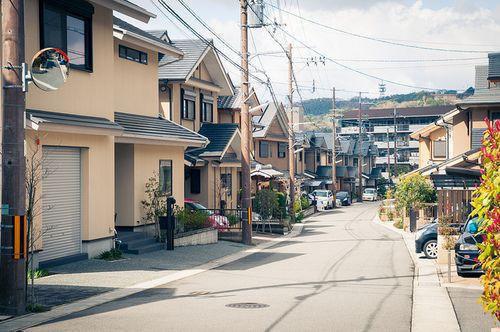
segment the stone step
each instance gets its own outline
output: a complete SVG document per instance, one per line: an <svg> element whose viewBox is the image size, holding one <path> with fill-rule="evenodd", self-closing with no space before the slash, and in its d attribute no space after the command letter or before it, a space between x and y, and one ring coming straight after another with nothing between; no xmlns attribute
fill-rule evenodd
<svg viewBox="0 0 500 332"><path fill-rule="evenodd" d="M164 248L164 244L155 242L156 243L140 247L133 249L128 249L122 251L125 253L137 255L146 253L156 251L162 250Z"/></svg>
<svg viewBox="0 0 500 332"><path fill-rule="evenodd" d="M118 232L117 237L120 240L124 243L125 242L148 238L147 234L140 232L134 232L131 231L127 232Z"/></svg>
<svg viewBox="0 0 500 332"><path fill-rule="evenodd" d="M123 240L120 249L126 250L129 249L137 249L148 245L157 243L157 241L153 238L149 238L145 237L147 238L142 238L134 240L126 241L125 243Z"/></svg>

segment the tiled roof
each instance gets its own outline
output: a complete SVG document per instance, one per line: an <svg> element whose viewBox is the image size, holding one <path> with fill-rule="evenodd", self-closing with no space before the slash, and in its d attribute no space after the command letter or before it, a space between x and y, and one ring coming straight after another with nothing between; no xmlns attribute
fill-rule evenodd
<svg viewBox="0 0 500 332"><path fill-rule="evenodd" d="M61 113L37 110L28 109L26 111L26 118L38 124L43 123L57 124L64 125L86 127L105 129L120 130L124 130L120 125L105 118L70 114L66 113Z"/></svg>
<svg viewBox="0 0 500 332"><path fill-rule="evenodd" d="M453 105L440 105L438 106L410 107L400 108L396 108L398 118L411 117L440 116L454 109L456 107ZM362 118L393 118L393 108L389 108L385 109L372 109L362 110ZM343 119L348 120L354 120L358 119L359 115L359 110L349 110L344 113Z"/></svg>
<svg viewBox="0 0 500 332"><path fill-rule="evenodd" d="M180 53L182 53L182 51L166 41L165 41L161 39L156 35L145 31L126 22L116 17L113 17L113 25L115 25L127 31L129 31L148 39L155 42L163 44L167 47L171 48L176 51Z"/></svg>
<svg viewBox="0 0 500 332"><path fill-rule="evenodd" d="M239 88L235 88L235 94L230 96L219 96L218 99L218 109L227 109L240 108L240 94L241 90Z"/></svg>
<svg viewBox="0 0 500 332"><path fill-rule="evenodd" d="M152 117L140 115L117 112L115 112L115 121L125 129L125 134L130 134L142 136L174 139L201 142L207 142L207 138L186 128L166 119L158 117Z"/></svg>
<svg viewBox="0 0 500 332"><path fill-rule="evenodd" d="M159 79L174 80L184 81L188 79L189 74L193 71L200 60L210 47L210 46L200 40L173 40L171 45L172 45L181 50L184 54L181 59L168 55L164 55L159 61L159 66L158 75ZM164 31L150 31L149 33L159 38L164 34Z"/></svg>
<svg viewBox="0 0 500 332"><path fill-rule="evenodd" d="M195 156L200 156L207 155L208 152L211 155L223 154L222 153L230 143L233 136L238 129L238 125L233 123L220 123L216 124L210 123L204 123L199 131L199 134L207 137L210 142L205 148L199 149L193 149L188 151L189 154Z"/></svg>
<svg viewBox="0 0 500 332"><path fill-rule="evenodd" d="M471 96L457 103L458 106L468 106L486 104L496 104L500 105L500 88L492 88L488 89L479 89L475 91L474 95Z"/></svg>

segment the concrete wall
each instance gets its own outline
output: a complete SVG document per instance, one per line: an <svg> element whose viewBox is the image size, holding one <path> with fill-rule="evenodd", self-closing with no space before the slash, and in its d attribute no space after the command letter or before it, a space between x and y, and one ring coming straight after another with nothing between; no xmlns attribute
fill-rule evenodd
<svg viewBox="0 0 500 332"><path fill-rule="evenodd" d="M71 70L68 80L59 90L47 93L32 86L27 95L26 104L27 108L65 113L104 117L111 120L114 118L113 96L112 89L114 82L114 71L112 18L113 14L111 10L94 4L95 10L93 17L93 71L89 72L78 70ZM25 45L26 59L30 59L40 48L39 11L38 0L26 0L25 7L25 32L26 36Z"/></svg>
<svg viewBox="0 0 500 332"><path fill-rule="evenodd" d="M255 159L259 162L263 164L271 164L275 169L280 170L288 170L289 166L288 153L288 149L286 149L285 156L284 158L278 158L278 142L285 143L289 142L285 139L280 140L260 139L254 139L255 145L254 149ZM269 142L269 149L272 157L264 158L260 156L260 141L265 141Z"/></svg>
<svg viewBox="0 0 500 332"><path fill-rule="evenodd" d="M115 111L156 117L158 114L158 108L159 92L157 75L158 67L157 52L151 51L135 45L114 39L114 78L113 82L114 106ZM144 52L148 53L148 65L125 59L119 57L119 45L126 46Z"/></svg>
<svg viewBox="0 0 500 332"><path fill-rule="evenodd" d="M214 229L210 229L206 230L202 230L188 233L184 236L175 238L174 241L174 247L178 247L194 245L201 245L217 243L218 241L218 231Z"/></svg>

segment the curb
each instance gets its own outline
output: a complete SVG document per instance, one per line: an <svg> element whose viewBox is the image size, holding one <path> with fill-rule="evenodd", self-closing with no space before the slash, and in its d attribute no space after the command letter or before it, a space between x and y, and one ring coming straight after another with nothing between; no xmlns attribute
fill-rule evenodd
<svg viewBox="0 0 500 332"><path fill-rule="evenodd" d="M403 231L390 226L380 221L378 215L371 221L401 235L410 256L413 262L415 270L413 278L412 310L411 325L411 331L424 332L432 330L439 326L440 331L460 331L459 325L454 308L446 288L440 284L439 273L437 265L427 266L422 266L413 250L409 242L410 238L409 234ZM431 280L436 278L437 281Z"/></svg>
<svg viewBox="0 0 500 332"><path fill-rule="evenodd" d="M301 234L305 223L309 217L306 217L302 223L293 225L292 229L288 234L281 237L269 240L254 247L219 258L189 269L180 271L152 280L111 291L74 302L57 306L46 312L29 314L9 319L0 323L0 331L17 331L26 329L65 316L132 295L153 288L199 274L228 264L234 262L258 252L268 249L282 242Z"/></svg>

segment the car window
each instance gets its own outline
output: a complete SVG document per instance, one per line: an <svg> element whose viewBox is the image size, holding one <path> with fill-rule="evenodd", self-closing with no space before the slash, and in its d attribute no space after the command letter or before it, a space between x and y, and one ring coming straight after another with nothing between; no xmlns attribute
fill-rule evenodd
<svg viewBox="0 0 500 332"><path fill-rule="evenodd" d="M347 192L338 192L336 196L339 198L342 198L347 197Z"/></svg>
<svg viewBox="0 0 500 332"><path fill-rule="evenodd" d="M375 192L375 190L373 189L365 189L365 193L370 194L376 193Z"/></svg>
<svg viewBox="0 0 500 332"><path fill-rule="evenodd" d="M314 194L319 197L327 197L327 192L325 191L314 191L313 194L314 196Z"/></svg>

